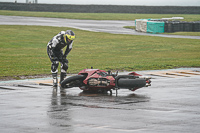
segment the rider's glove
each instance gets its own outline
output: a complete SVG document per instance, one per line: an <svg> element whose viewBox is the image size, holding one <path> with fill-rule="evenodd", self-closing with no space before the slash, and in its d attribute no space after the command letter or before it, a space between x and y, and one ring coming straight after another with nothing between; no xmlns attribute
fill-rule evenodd
<svg viewBox="0 0 200 133"><path fill-rule="evenodd" d="M63 57L62 55L62 59L65 60L66 58L65 54Z"/></svg>

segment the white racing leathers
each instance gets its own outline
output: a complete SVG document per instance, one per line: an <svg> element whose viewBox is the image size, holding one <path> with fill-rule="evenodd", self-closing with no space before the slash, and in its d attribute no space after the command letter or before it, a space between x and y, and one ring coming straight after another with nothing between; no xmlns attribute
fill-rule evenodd
<svg viewBox="0 0 200 133"><path fill-rule="evenodd" d="M62 31L59 33L50 40L47 45L47 53L52 63L51 68L52 75L57 77L58 67L60 61L61 65L61 73L65 73L66 76L66 72L68 68L68 60L66 58L70 51L71 51L72 47L73 41L69 43L66 43L64 39L64 37L65 31ZM64 55L63 53L63 49L66 45L66 49Z"/></svg>

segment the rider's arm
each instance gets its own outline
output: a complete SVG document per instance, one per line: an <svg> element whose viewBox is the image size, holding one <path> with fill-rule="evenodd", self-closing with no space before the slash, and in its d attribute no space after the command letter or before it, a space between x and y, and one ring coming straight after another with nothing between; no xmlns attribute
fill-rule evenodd
<svg viewBox="0 0 200 133"><path fill-rule="evenodd" d="M53 52L54 50L61 39L62 35L62 31L54 37L51 41L52 45L50 46L53 48L51 48Z"/></svg>
<svg viewBox="0 0 200 133"><path fill-rule="evenodd" d="M65 49L64 57L68 57L67 56L69 53L71 51L73 42L68 45L67 46L66 51Z"/></svg>
<svg viewBox="0 0 200 133"><path fill-rule="evenodd" d="M55 48L58 43L58 40L55 38L53 38L52 43L52 48Z"/></svg>

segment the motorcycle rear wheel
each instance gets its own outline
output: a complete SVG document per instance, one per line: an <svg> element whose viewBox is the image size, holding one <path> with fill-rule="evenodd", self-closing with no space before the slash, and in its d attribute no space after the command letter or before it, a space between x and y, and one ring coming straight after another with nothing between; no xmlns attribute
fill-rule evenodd
<svg viewBox="0 0 200 133"><path fill-rule="evenodd" d="M145 87L146 85L146 80L142 78L130 79L124 78L122 78L118 80L118 87L123 89L127 89L138 88Z"/></svg>

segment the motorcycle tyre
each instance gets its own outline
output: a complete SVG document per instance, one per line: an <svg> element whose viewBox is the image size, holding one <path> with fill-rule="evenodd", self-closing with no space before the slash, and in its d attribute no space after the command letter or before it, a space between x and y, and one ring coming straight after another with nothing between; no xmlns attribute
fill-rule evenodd
<svg viewBox="0 0 200 133"><path fill-rule="evenodd" d="M141 78L131 79L122 78L118 80L118 87L121 89L126 89L139 88L147 86L146 85L146 80Z"/></svg>
<svg viewBox="0 0 200 133"><path fill-rule="evenodd" d="M85 75L77 75L67 78L61 82L61 87L63 88L67 88L76 87L78 86L74 86L66 87L66 84L69 84L70 82L78 80L82 82L86 77Z"/></svg>

